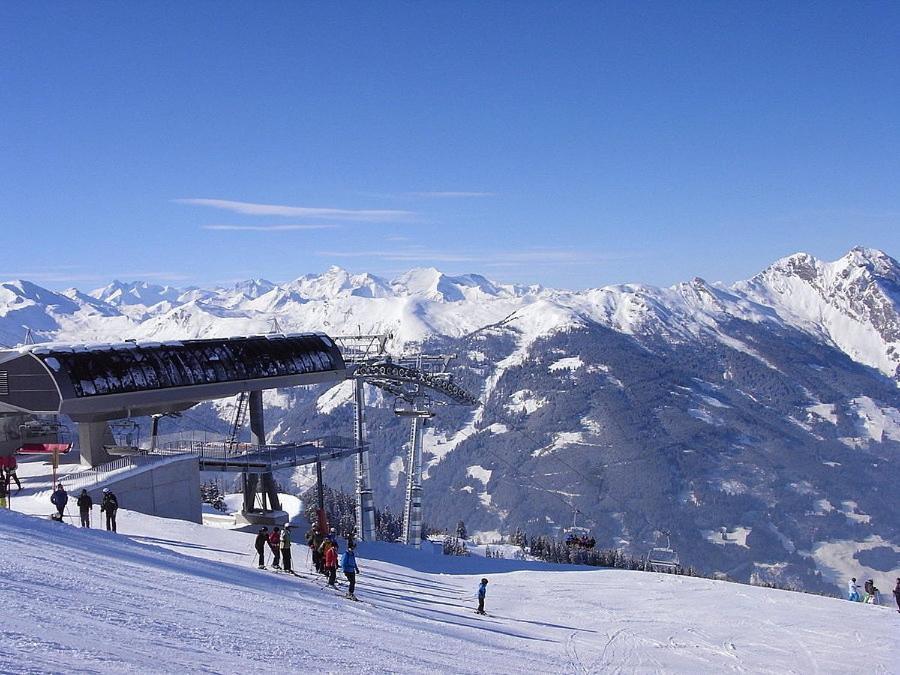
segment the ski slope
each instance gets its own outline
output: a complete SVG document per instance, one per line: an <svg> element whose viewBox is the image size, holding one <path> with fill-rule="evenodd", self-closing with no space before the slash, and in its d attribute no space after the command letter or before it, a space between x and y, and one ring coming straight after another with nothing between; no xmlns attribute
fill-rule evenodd
<svg viewBox="0 0 900 675"><path fill-rule="evenodd" d="M523 561L444 557L386 544L361 544L358 603L346 600L309 573L304 547L294 545L295 567L309 578L290 577L253 568L251 534L120 511L119 534L83 529L5 510L0 513L0 572L4 585L0 672L307 672L312 671L514 673L526 665L530 671L551 673L628 672L794 672L799 673L898 672L900 615L896 611L820 597L707 580L616 570L574 568ZM474 615L476 581L489 576L487 618Z"/></svg>

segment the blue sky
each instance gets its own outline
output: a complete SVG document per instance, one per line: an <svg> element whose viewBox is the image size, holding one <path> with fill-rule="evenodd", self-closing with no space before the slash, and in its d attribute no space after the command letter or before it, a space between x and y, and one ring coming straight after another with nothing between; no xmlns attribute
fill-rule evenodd
<svg viewBox="0 0 900 675"><path fill-rule="evenodd" d="M449 272L479 272L496 279L577 288L624 282L669 284L698 275L711 281L744 279L779 257L801 250L831 259L860 243L900 254L900 3L700 2L470 2L250 3L226 2L0 2L0 225L4 252L0 278L24 277L48 286L92 288L115 277L183 284L223 283L251 276L283 281L333 265L390 276L414 266L434 266Z"/></svg>

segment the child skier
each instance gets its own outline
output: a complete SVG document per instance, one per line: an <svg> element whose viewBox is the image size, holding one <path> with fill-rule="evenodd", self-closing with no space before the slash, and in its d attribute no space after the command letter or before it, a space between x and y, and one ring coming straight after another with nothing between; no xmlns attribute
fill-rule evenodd
<svg viewBox="0 0 900 675"><path fill-rule="evenodd" d="M858 602L861 600L858 587L856 583L856 578L854 577L848 583L848 600Z"/></svg>
<svg viewBox="0 0 900 675"><path fill-rule="evenodd" d="M488 582L488 579L482 578L477 592L478 602L478 608L476 611L477 614L484 615L486 614L484 610L484 605L486 594L486 590Z"/></svg>
<svg viewBox="0 0 900 675"><path fill-rule="evenodd" d="M349 586L346 597L353 600L357 600L354 593L356 580L356 576L359 572L359 568L355 556L354 547L349 545L342 558L341 565L344 574L348 580Z"/></svg>

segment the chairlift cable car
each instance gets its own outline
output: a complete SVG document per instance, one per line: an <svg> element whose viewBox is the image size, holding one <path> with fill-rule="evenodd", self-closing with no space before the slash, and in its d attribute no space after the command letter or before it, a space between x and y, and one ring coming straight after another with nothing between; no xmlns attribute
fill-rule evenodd
<svg viewBox="0 0 900 675"><path fill-rule="evenodd" d="M670 535L668 531L659 533L666 535L666 546L657 546L651 549L648 554L647 567L652 571L674 571L680 566L680 560L677 553L671 546Z"/></svg>

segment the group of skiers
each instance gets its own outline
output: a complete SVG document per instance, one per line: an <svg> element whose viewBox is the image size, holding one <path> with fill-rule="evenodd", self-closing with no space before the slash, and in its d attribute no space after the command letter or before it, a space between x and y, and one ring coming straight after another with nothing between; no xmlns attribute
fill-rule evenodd
<svg viewBox="0 0 900 675"><path fill-rule="evenodd" d="M17 468L17 462L15 456L0 458L5 461L0 466L0 508L9 508L8 500L10 493L11 483L15 481L17 488L17 493L21 491L22 486L16 472Z"/></svg>
<svg viewBox="0 0 900 675"><path fill-rule="evenodd" d="M356 560L353 534L348 537L348 549L338 561L339 546L335 529L331 528L330 532L323 537L315 527L306 534L306 540L316 571L327 578L327 586L336 588L336 577L339 566L348 582L347 598L357 600L355 594L356 576L360 571ZM258 556L258 567L265 570L265 551L267 546L272 553L273 557L272 568L293 574L291 555L291 536L293 528L289 523L281 530L277 525L270 531L265 527L261 527L256 536L254 546Z"/></svg>
<svg viewBox="0 0 900 675"><path fill-rule="evenodd" d="M100 508L101 512L106 514L106 530L116 532L116 517L119 506L116 495L108 488L104 488ZM94 503L92 498L85 488L77 498L76 503L79 509L81 527L91 528L90 517ZM62 521L64 512L69 500L68 493L60 482L50 497L51 502L56 508L58 512L51 517L55 520Z"/></svg>
<svg viewBox="0 0 900 675"><path fill-rule="evenodd" d="M857 580L854 576L848 583L848 600L870 604L881 604L881 598L879 589L874 585L874 581L870 579L865 582L863 588L863 594L861 594L857 584ZM900 612L900 578L897 578L897 583L893 591L894 596L898 606L898 612Z"/></svg>

